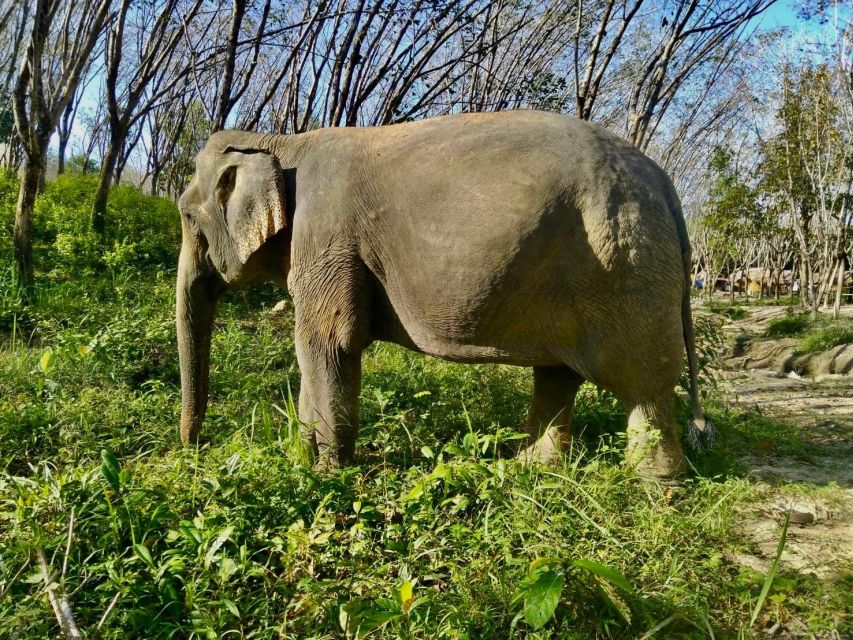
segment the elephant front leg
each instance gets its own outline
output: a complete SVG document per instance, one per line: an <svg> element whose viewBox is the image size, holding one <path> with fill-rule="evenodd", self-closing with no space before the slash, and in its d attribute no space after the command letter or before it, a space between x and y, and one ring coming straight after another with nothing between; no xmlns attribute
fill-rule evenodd
<svg viewBox="0 0 853 640"><path fill-rule="evenodd" d="M296 351L302 378L299 402L299 417L304 426L304 435L316 448L319 465L334 467L343 466L352 461L358 428L359 414L359 398L361 382L361 352L354 353L346 351L341 347L328 344L314 335L297 337Z"/></svg>
<svg viewBox="0 0 853 640"><path fill-rule="evenodd" d="M533 397L525 430L530 435L529 446L521 454L521 459L525 461L551 462L557 459L560 453L569 444L571 414L576 394L583 380L576 372L567 367L533 367L534 381Z"/></svg>

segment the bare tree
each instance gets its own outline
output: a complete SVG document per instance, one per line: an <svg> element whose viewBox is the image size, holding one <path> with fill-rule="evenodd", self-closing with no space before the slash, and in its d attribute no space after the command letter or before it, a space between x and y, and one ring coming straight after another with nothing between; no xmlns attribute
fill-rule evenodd
<svg viewBox="0 0 853 640"><path fill-rule="evenodd" d="M145 119L147 134L141 139L146 152L146 170L142 183L147 182L150 194L154 196L160 195L162 172L175 155L188 118L191 112L190 106L196 95L190 88L189 79L185 78L183 83L172 84L172 91L154 108L149 111Z"/></svg>
<svg viewBox="0 0 853 640"><path fill-rule="evenodd" d="M598 96L605 78L617 53L621 48L626 32L643 4L644 0L604 0L604 2L586 2L579 0L577 5L575 34L572 39L575 101L576 114L580 119L592 120ZM585 31L594 34L588 44L584 46L582 36Z"/></svg>
<svg viewBox="0 0 853 640"><path fill-rule="evenodd" d="M245 57L262 70L242 95L236 118L239 126L253 129L259 126L282 132L300 132L316 126L378 125L452 112L492 110L525 106L559 109L563 106L555 97L562 92L564 80L556 66L563 52L563 41L571 31L570 10L563 2L521 3L507 1L458 0L436 3L421 0L339 0L335 3L305 3L287 17L288 24L269 27L270 38L260 54Z"/></svg>
<svg viewBox="0 0 853 640"><path fill-rule="evenodd" d="M67 148L83 97L88 88L100 72L100 67L93 67L91 63L83 73L83 78L68 102L57 125L58 148L57 153L57 175L64 174L66 160ZM92 62L96 59L97 54L93 53Z"/></svg>
<svg viewBox="0 0 853 640"><path fill-rule="evenodd" d="M17 169L22 159L22 150L19 139L15 132L12 99L13 87L24 50L32 7L30 3L21 3L14 0L3 0L0 4L0 143L3 147L0 163L8 168Z"/></svg>
<svg viewBox="0 0 853 640"><path fill-rule="evenodd" d="M30 23L25 56L17 74L13 96L13 106L16 128L25 152L24 169L19 192L14 231L14 241L19 279L24 286L31 287L34 280L32 256L32 217L36 194L45 172L48 143L66 106L73 95L91 54L109 16L110 0L36 0Z"/></svg>
<svg viewBox="0 0 853 640"><path fill-rule="evenodd" d="M749 21L767 9L776 0L718 0L711 2L688 0L663 5L659 42L639 61L639 63L629 98L626 130L628 141L642 149L646 149L660 121L681 87L698 68L721 57L730 57L732 45L750 31ZM657 20L661 14L657 13L651 18Z"/></svg>
<svg viewBox="0 0 853 640"><path fill-rule="evenodd" d="M211 125L212 132L223 129L233 110L249 87L257 68L261 49L267 37L267 26L271 8L271 0L265 0L258 6L251 5L245 0L232 0L230 13L211 11L195 24L185 19L186 50L191 58L192 77L197 95ZM211 50L202 44L211 40L224 41L225 45Z"/></svg>
<svg viewBox="0 0 853 640"><path fill-rule="evenodd" d="M130 0L121 0L117 14L109 30L105 50L106 92L110 142L102 161L98 184L92 207L92 226L96 232L103 233L109 189L116 176L117 165L123 167L129 154L140 137L128 139L128 134L133 130L141 135L142 127L138 125L142 117L168 93L175 78L190 71L185 65L183 71L174 74L172 57L183 38L184 26L178 15L179 8L183 11L183 21L191 21L201 6L203 0L195 0L187 7L180 7L179 0L163 0L149 4L134 3Z"/></svg>

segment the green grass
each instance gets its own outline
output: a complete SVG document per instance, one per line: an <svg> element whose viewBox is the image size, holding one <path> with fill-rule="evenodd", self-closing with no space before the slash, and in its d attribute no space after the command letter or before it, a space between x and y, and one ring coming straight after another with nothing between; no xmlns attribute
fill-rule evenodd
<svg viewBox="0 0 853 640"><path fill-rule="evenodd" d="M723 315L732 320L741 320L749 317L750 313L742 304L731 304L713 300L708 302L704 306L711 312Z"/></svg>
<svg viewBox="0 0 853 640"><path fill-rule="evenodd" d="M853 319L845 318L819 326L805 335L799 347L799 351L806 353L824 351L840 345L853 343Z"/></svg>
<svg viewBox="0 0 853 640"><path fill-rule="evenodd" d="M812 326L813 322L808 314L789 314L775 318L769 322L765 331L766 337L773 339L797 336L801 335Z"/></svg>
<svg viewBox="0 0 853 640"><path fill-rule="evenodd" d="M659 626L653 637L749 637L768 622L797 617L816 631L841 628L838 617L849 610L850 578L831 584L779 570L752 631L749 624L767 577L736 564L732 555L749 544L742 534L743 515L766 490L746 477L739 458L771 438L777 454L820 455L794 428L753 413L736 413L709 399L706 405L719 430L719 445L707 454L690 454L696 472L677 493L639 478L621 465L625 415L616 399L588 384L579 392L574 425L588 437L558 468L525 467L505 456L530 400L530 372L515 367L455 365L414 354L392 345L375 344L364 357L363 411L356 466L331 473L312 469L300 444L292 399L299 393L290 308L275 316L267 312L283 294L268 285L226 298L220 309L212 353L211 401L202 448L188 450L178 443L179 380L174 343L174 269L161 252L136 253L112 267L86 251L76 254L86 277L73 277L68 263L48 264L55 239L45 232L36 250L41 267L34 296L23 299L9 271L0 271L0 298L5 306L0 331L0 637L59 637L36 558L43 551L58 592L67 596L78 625L90 638L341 638L367 634L376 638L638 638Z"/></svg>
<svg viewBox="0 0 853 640"><path fill-rule="evenodd" d="M809 313L794 314L790 313L770 321L765 331L766 337L771 338L800 337L800 342L797 348L797 353L808 353L824 351L845 344L853 343L853 318L844 317L834 320L822 315L816 319L812 319Z"/></svg>

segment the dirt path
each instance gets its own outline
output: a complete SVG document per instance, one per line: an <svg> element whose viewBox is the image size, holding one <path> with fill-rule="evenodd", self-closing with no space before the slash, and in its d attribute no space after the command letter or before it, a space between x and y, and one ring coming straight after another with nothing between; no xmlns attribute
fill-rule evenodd
<svg viewBox="0 0 853 640"><path fill-rule="evenodd" d="M722 390L729 405L790 425L791 440L782 446L771 438L757 443L755 450L738 454L739 462L757 482L761 499L750 513L744 513L744 530L753 545L736 556L737 561L765 574L775 555L785 514L790 511L791 523L782 560L784 570L802 575L812 574L822 579L840 579L853 573L853 375L824 375L811 378L763 370L727 370L720 372ZM759 342L768 321L785 313L785 307L749 308L749 317L726 325L725 329L734 343L736 339ZM810 637L788 630L783 637ZM737 359L733 358L727 361L730 367Z"/></svg>

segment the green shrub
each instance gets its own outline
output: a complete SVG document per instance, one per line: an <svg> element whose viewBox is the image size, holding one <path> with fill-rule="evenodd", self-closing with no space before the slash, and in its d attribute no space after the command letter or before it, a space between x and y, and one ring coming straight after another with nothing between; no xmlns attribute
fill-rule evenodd
<svg viewBox="0 0 853 640"><path fill-rule="evenodd" d="M97 185L97 176L64 174L48 184L36 203L34 227L34 242L41 251L40 262L58 278L79 277L107 267L115 273L135 268L172 266L176 263L179 243L180 227L176 206L167 199L151 197L133 187L124 185L114 187L110 193L104 237L100 237L91 229L91 207Z"/></svg>
<svg viewBox="0 0 853 640"><path fill-rule="evenodd" d="M846 319L828 323L828 324L818 327L806 334L800 344L798 351L804 353L824 351L843 344L853 343L853 321Z"/></svg>
<svg viewBox="0 0 853 640"><path fill-rule="evenodd" d="M26 292L18 283L16 272L16 266L13 260L9 259L0 264L0 331L12 332L13 328L18 326L19 319L25 311L27 298Z"/></svg>
<svg viewBox="0 0 853 640"><path fill-rule="evenodd" d="M774 319L768 323L765 334L769 338L780 338L800 335L812 326L812 321L808 314L790 314Z"/></svg>
<svg viewBox="0 0 853 640"><path fill-rule="evenodd" d="M14 223L15 211L19 186L19 182L16 174L8 169L0 168L0 232L5 233L4 237L10 237Z"/></svg>
<svg viewBox="0 0 853 640"><path fill-rule="evenodd" d="M180 221L176 206L170 200L146 195L134 187L123 185L111 189L108 207L106 231L113 247L113 259L118 260L117 264L126 264L130 266L139 266L150 264L165 266L172 266L176 264L180 240Z"/></svg>
<svg viewBox="0 0 853 640"><path fill-rule="evenodd" d="M732 320L741 320L746 318L749 316L749 312L742 306L738 305L731 305L726 303L722 303L718 301L709 301L706 306L707 309L714 313L725 316Z"/></svg>

